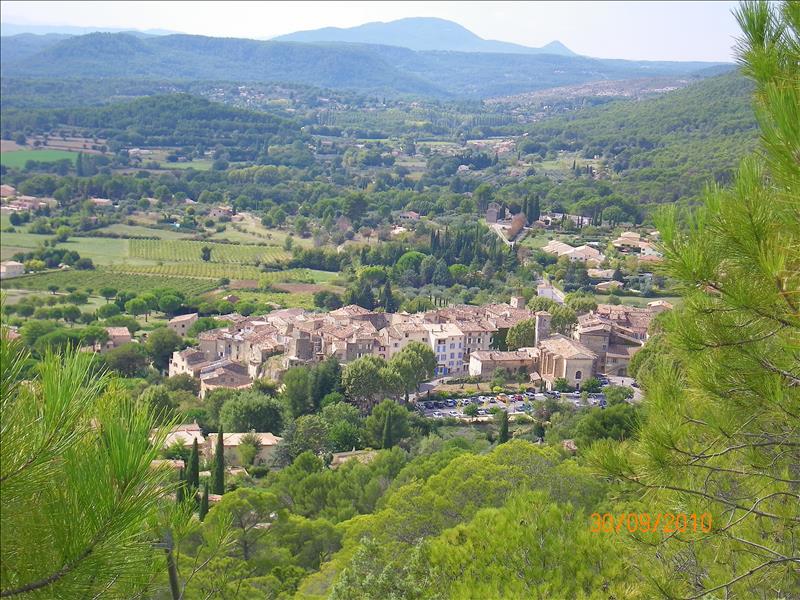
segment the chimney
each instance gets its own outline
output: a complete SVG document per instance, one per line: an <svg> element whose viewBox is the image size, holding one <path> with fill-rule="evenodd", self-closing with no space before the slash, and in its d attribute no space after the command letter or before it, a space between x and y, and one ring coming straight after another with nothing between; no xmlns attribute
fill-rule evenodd
<svg viewBox="0 0 800 600"><path fill-rule="evenodd" d="M539 311L535 313L535 347L538 347L540 342L550 336L551 314L545 311Z"/></svg>

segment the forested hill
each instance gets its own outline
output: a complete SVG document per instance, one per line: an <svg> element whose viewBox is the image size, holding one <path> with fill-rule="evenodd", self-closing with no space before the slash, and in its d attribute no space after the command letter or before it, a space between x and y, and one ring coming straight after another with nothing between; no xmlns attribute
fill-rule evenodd
<svg viewBox="0 0 800 600"><path fill-rule="evenodd" d="M279 81L331 88L434 97L490 97L595 80L686 75L708 68L716 63L609 61L576 56L536 55L438 51L418 52L399 47L362 44L269 42L184 35L174 35L140 38L127 34L96 33L35 44L25 38L23 48L17 48L17 36L3 38L2 65L4 77L103 78L115 77L181 80L215 80L260 82Z"/></svg>
<svg viewBox="0 0 800 600"><path fill-rule="evenodd" d="M101 107L58 109L44 109L29 111L15 109L3 111L2 128L6 138L11 131L33 130L38 131L51 131L60 127L86 129L94 136L127 146L176 146L199 145L210 147L219 144L242 150L263 148L271 144L287 144L304 138L299 124L265 113L239 109L186 94L175 94L150 97Z"/></svg>
<svg viewBox="0 0 800 600"><path fill-rule="evenodd" d="M697 195L710 178L723 182L728 181L739 162L756 144L758 133L752 106L752 86L744 77L734 72L704 80L660 97L636 102L617 102L581 110L538 123L532 126L522 147L523 152L534 153L550 150L578 151L588 158L601 156L609 169L608 177L620 179L621 190L639 199L640 204L663 203Z"/></svg>

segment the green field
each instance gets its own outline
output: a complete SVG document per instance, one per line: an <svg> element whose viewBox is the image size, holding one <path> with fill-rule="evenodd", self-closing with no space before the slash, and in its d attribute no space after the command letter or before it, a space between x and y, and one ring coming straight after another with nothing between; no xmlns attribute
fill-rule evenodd
<svg viewBox="0 0 800 600"><path fill-rule="evenodd" d="M83 271L70 270L66 271L57 271L23 276L3 281L2 289L22 289L44 291L51 285L56 285L63 290L68 286L74 286L81 290L92 289L96 291L103 287L113 287L119 290L138 293L157 288L171 288L192 295L202 294L216 288L215 280L180 277L172 277L140 274L134 275L114 272L100 268L95 270Z"/></svg>
<svg viewBox="0 0 800 600"><path fill-rule="evenodd" d="M201 250L205 245L211 248L211 262L231 264L255 264L257 260L262 263L271 263L288 258L289 254L281 248L270 246L238 245L209 242L170 240L143 240L135 239L130 241L130 257L158 261L199 262L201 255Z"/></svg>
<svg viewBox="0 0 800 600"><path fill-rule="evenodd" d="M154 228L138 225L131 225L118 223L103 228L97 231L112 233L123 236L140 237L156 237L160 239L171 240L185 239L191 237L191 234L184 233L179 231Z"/></svg>
<svg viewBox="0 0 800 600"><path fill-rule="evenodd" d="M177 169L179 170L194 169L203 171L211 169L213 162L212 160L201 159L203 160L196 160L188 162L175 162L175 163L164 161L160 162L160 168L167 170L172 170Z"/></svg>
<svg viewBox="0 0 800 600"><path fill-rule="evenodd" d="M46 150L20 150L8 152L4 152L0 154L0 164L6 167L13 168L23 168L28 160L32 160L42 162L54 162L65 159L69 159L74 165L78 153L61 150Z"/></svg>
<svg viewBox="0 0 800 600"><path fill-rule="evenodd" d="M176 262L151 265L138 265L129 263L110 266L105 270L111 272L135 275L141 274L174 277L183 277L218 280L223 277L233 280L253 279L258 281L315 283L317 278L309 269L291 269L282 271L265 273L258 268L253 266L231 264L195 262Z"/></svg>

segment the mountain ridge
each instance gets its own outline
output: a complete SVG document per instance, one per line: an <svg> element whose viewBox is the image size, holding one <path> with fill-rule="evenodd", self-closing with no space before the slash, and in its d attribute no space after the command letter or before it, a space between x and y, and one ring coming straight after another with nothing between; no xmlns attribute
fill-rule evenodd
<svg viewBox="0 0 800 600"><path fill-rule="evenodd" d="M274 37L271 41L290 41L307 43L320 42L341 42L389 45L403 47L418 51L448 51L535 54L556 54L566 56L578 56L559 41L554 41L540 48L531 47L504 41L484 39L456 22L444 19L428 17L412 17L386 22L377 21L347 28L329 27L295 32Z"/></svg>
<svg viewBox="0 0 800 600"><path fill-rule="evenodd" d="M244 82L284 82L387 95L408 95L445 98L485 98L597 80L668 76L689 76L720 63L655 62L593 59L588 57L551 54L509 54L445 51L416 51L398 46L335 42L304 43L186 35L141 36L124 33L94 33L81 36L28 36L4 38L0 55L4 76L20 78L139 78L185 80L236 80Z"/></svg>

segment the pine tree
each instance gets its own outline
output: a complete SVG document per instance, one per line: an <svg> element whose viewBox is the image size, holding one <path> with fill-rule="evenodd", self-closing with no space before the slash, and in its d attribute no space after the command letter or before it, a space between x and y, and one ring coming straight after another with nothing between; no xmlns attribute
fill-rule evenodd
<svg viewBox="0 0 800 600"><path fill-rule="evenodd" d="M500 414L500 424L498 442L499 444L503 444L509 440L509 428L508 415L504 410Z"/></svg>
<svg viewBox="0 0 800 600"><path fill-rule="evenodd" d="M384 427L382 439L382 448L387 449L393 447L392 432L392 414L390 411L387 415Z"/></svg>
<svg viewBox="0 0 800 600"><path fill-rule="evenodd" d="M199 488L199 451L197 439L195 437L187 468L187 475L186 480L191 493L193 493Z"/></svg>
<svg viewBox="0 0 800 600"><path fill-rule="evenodd" d="M649 569L650 596L681 598L797 598L800 527L798 492L800 381L798 354L800 335L800 220L798 210L800 194L800 125L797 44L800 28L798 3L747 2L734 12L744 33L736 48L743 74L754 80L756 117L762 131L759 152L742 162L731 187L712 186L706 191L703 204L682 215L675 206L664 210L656 220L664 256L663 271L682 295L681 305L663 315L656 341L649 341L651 357L637 368L637 379L645 395L645 418L636 441L617 444L599 439L590 451L589 461L639 491L651 506L680 506L683 513L709 516L708 531L688 531L647 540L628 537L636 567Z"/></svg>
<svg viewBox="0 0 800 600"><path fill-rule="evenodd" d="M199 511L199 518L202 523L209 509L209 489L208 482L204 482L203 494L201 500Z"/></svg>
<svg viewBox="0 0 800 600"><path fill-rule="evenodd" d="M218 433L216 444L215 455L213 479L213 493L220 495L224 494L225 484L225 462L224 453L223 432L222 427L220 427Z"/></svg>

